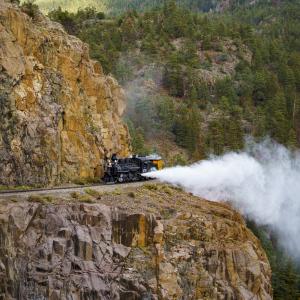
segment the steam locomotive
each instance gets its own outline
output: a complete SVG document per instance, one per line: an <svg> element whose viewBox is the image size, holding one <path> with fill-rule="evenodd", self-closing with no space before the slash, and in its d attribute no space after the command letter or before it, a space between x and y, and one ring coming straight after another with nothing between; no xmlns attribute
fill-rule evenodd
<svg viewBox="0 0 300 300"><path fill-rule="evenodd" d="M108 184L129 182L145 180L150 179L141 175L149 172L156 171L162 169L164 164L162 158L155 154L147 156L139 156L135 155L131 157L125 158L118 158L115 153L106 163L104 177L101 179Z"/></svg>

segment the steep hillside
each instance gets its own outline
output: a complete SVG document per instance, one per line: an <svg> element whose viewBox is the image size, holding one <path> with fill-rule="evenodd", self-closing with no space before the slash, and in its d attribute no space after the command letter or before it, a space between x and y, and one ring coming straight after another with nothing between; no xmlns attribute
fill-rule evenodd
<svg viewBox="0 0 300 300"><path fill-rule="evenodd" d="M103 169L103 159L108 155L116 153L127 155L129 150L128 132L121 119L125 107L123 91L114 78L103 74L101 66L98 62L90 60L88 46L73 36L69 36L59 24L51 22L39 13L26 10L27 14L8 2L0 1L0 93L1 105L0 116L1 120L0 129L0 183L13 185L54 184L76 180L91 180L98 179Z"/></svg>
<svg viewBox="0 0 300 300"><path fill-rule="evenodd" d="M300 136L300 87L299 16L300 8L298 0L281 1L259 2L246 9L237 7L234 11L222 14L198 14L181 8L171 1L161 7L144 13L128 12L120 17L113 19L99 20L93 10L72 15L60 10L51 13L50 17L65 25L71 32L90 44L91 56L100 61L105 72L114 74L125 87L129 104L127 114L135 151L140 152L152 151L142 146L144 140L150 145L164 137L187 151L192 161L212 154L219 154L232 150L238 150L243 147L245 135L251 135L258 139L270 136L280 143L292 148L299 148Z"/></svg>
<svg viewBox="0 0 300 300"><path fill-rule="evenodd" d="M70 196L31 196L27 201L20 198L17 203L10 200L0 199L0 296L4 299L104 299L149 299L153 300L200 299L214 300L225 299L247 299L268 300L272 299L271 276L270 266L265 253L257 239L247 228L241 216L228 205L211 202L189 195L176 188L163 185L149 184L141 187L116 189L110 193L103 193L92 190L86 190L91 196L75 193Z"/></svg>

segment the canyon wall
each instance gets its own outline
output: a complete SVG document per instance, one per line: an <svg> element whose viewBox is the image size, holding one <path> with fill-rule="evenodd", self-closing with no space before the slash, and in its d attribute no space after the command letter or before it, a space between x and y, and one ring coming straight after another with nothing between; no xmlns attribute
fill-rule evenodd
<svg viewBox="0 0 300 300"><path fill-rule="evenodd" d="M122 155L128 155L129 151L128 132L121 119L125 107L123 91L114 78L104 75L100 64L90 59L87 45L76 38L67 34L60 25L51 21L39 13L33 19L23 12L16 6L4 0L0 0L0 161L0 184L15 185L52 185L77 180L92 180L99 178L103 171L103 164L105 157L115 153Z"/></svg>
<svg viewBox="0 0 300 300"><path fill-rule="evenodd" d="M271 271L267 257L258 240L247 228L241 216L228 205L206 201L169 187L164 186L150 187L145 186L134 190L114 191L110 193L93 193L93 199L80 196L76 200L68 198L30 197L29 201L9 201L1 199L0 208L0 299L83 299L87 300L98 299L154 299L168 300L175 299L240 300L272 300ZM79 203L79 201L87 201L92 203Z"/></svg>

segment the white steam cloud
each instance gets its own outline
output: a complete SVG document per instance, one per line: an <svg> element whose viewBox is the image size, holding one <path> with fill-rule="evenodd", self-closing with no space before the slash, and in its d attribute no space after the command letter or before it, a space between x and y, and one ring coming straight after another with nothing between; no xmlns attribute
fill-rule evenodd
<svg viewBox="0 0 300 300"><path fill-rule="evenodd" d="M212 157L208 160L198 162L190 166L169 168L156 172L148 173L147 176L157 178L162 181L181 186L186 190L198 196L214 201L229 201L246 216L254 220L259 224L270 226L277 234L282 245L290 254L299 259L300 253L300 154L291 152L284 147L268 140L258 144L250 142L244 152L238 153L229 153L219 157Z"/></svg>

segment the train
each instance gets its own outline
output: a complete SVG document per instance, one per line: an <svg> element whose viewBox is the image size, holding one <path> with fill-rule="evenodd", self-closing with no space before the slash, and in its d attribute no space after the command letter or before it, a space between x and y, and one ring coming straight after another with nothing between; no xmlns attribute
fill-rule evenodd
<svg viewBox="0 0 300 300"><path fill-rule="evenodd" d="M148 180L151 179L142 175L146 173L163 169L164 165L164 161L159 155L155 154L144 156L133 155L133 156L125 158L118 158L116 154L113 154L111 159L107 159L105 166L104 175L102 181L107 184L123 183L128 182L141 181Z"/></svg>

